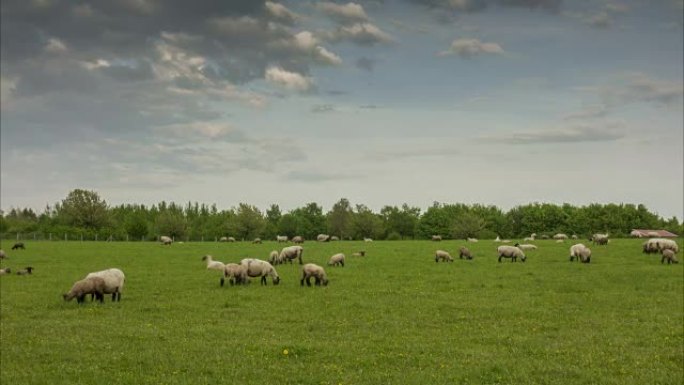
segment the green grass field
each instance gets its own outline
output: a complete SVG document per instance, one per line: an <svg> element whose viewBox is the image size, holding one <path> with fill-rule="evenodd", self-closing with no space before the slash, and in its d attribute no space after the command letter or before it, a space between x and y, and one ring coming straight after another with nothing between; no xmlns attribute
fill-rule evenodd
<svg viewBox="0 0 684 385"><path fill-rule="evenodd" d="M185 243L165 247L155 243L26 242L27 250L11 252L11 242L2 242L11 259L2 261L2 266L17 269L30 265L36 268L32 276L0 276L0 384L528 384L682 384L684 372L684 264L661 265L659 257L641 254L639 240L614 240L607 246L593 246L592 264L569 263L569 242L538 241L539 250L527 252L527 263L497 262L494 242L467 244L475 254L475 260L434 263L434 251L440 247L456 255L460 241L413 241L304 243L304 261L324 265L330 255L342 251L348 256L345 268L325 267L331 283L326 287L299 287L299 264L276 266L282 280L279 286L260 286L258 279L244 287L219 287L220 272L206 270L201 258L206 253L223 262L236 262L245 257L267 258L269 251L283 247L271 241L263 244ZM63 302L61 295L86 273L111 267L121 268L128 276L121 303ZM368 256L353 258L351 252L365 248Z"/></svg>

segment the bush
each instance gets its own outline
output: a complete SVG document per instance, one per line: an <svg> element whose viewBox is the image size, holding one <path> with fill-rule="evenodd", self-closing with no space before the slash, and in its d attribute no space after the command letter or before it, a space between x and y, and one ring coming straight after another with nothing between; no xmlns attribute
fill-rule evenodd
<svg viewBox="0 0 684 385"><path fill-rule="evenodd" d="M398 232L394 231L393 231L389 233L386 238L388 240L400 240L402 239L400 234Z"/></svg>

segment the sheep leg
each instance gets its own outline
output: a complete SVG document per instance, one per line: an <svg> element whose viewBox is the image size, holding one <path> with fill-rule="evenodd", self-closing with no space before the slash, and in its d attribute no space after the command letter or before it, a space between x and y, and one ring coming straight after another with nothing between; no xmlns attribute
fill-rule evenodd
<svg viewBox="0 0 684 385"><path fill-rule="evenodd" d="M312 277L308 276L306 278L306 283L309 288L311 286L310 279Z"/></svg>
<svg viewBox="0 0 684 385"><path fill-rule="evenodd" d="M263 285L267 285L267 283L266 276L261 276L261 284Z"/></svg>
<svg viewBox="0 0 684 385"><path fill-rule="evenodd" d="M100 303L104 303L104 293L97 293L97 299L98 299Z"/></svg>
<svg viewBox="0 0 684 385"><path fill-rule="evenodd" d="M320 286L320 282L321 284L320 278L316 277L315 278L315 286Z"/></svg>
<svg viewBox="0 0 684 385"><path fill-rule="evenodd" d="M341 266L344 267L344 261L340 261Z"/></svg>
<svg viewBox="0 0 684 385"><path fill-rule="evenodd" d="M223 287L225 282L225 280L226 279L222 278L220 280L220 287Z"/></svg>
<svg viewBox="0 0 684 385"><path fill-rule="evenodd" d="M121 292L117 292L117 302L120 302L121 298Z"/></svg>
<svg viewBox="0 0 684 385"><path fill-rule="evenodd" d="M499 255L498 260L499 264L501 261L502 255Z"/></svg>
<svg viewBox="0 0 684 385"><path fill-rule="evenodd" d="M303 277L300 281L300 286L304 286L304 279Z"/></svg>

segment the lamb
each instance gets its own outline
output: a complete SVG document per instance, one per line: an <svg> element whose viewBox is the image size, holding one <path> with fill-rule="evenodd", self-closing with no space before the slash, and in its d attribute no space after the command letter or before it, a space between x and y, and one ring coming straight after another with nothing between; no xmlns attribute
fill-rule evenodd
<svg viewBox="0 0 684 385"><path fill-rule="evenodd" d="M112 268L104 270L90 273L85 277L85 279L97 277L98 278L102 278L105 282L104 294L112 294L112 301L117 301L117 302L121 300L121 293L123 289L125 280L125 275L120 269L116 268Z"/></svg>
<svg viewBox="0 0 684 385"><path fill-rule="evenodd" d="M575 234L574 233L571 237L571 239L576 240L578 239L578 236Z"/></svg>
<svg viewBox="0 0 684 385"><path fill-rule="evenodd" d="M338 253L332 256L331 256L328 262L328 266L329 265L335 266L340 265L344 268L345 256L343 253Z"/></svg>
<svg viewBox="0 0 684 385"><path fill-rule="evenodd" d="M558 233L553 236L553 239L558 240L564 240L568 239L568 236L566 234L562 233Z"/></svg>
<svg viewBox="0 0 684 385"><path fill-rule="evenodd" d="M7 256L4 250L0 249L0 259L6 259L7 257Z"/></svg>
<svg viewBox="0 0 684 385"><path fill-rule="evenodd" d="M431 239L432 241L436 241L437 242L442 241L442 237L439 235L432 235Z"/></svg>
<svg viewBox="0 0 684 385"><path fill-rule="evenodd" d="M228 278L230 285L248 284L247 267L241 264L227 263L224 267L224 275L220 281L220 286L223 287L225 282L225 278Z"/></svg>
<svg viewBox="0 0 684 385"><path fill-rule="evenodd" d="M517 243L513 246L520 248L522 250L536 250L537 248L537 246L532 244L521 244Z"/></svg>
<svg viewBox="0 0 684 385"><path fill-rule="evenodd" d="M276 250L274 250L270 252L269 257L269 261L272 265L276 265L281 263L282 262L279 257L280 253Z"/></svg>
<svg viewBox="0 0 684 385"><path fill-rule="evenodd" d="M285 236L278 235L277 234L276 239L278 243L285 242L289 241L288 240L288 238L285 234Z"/></svg>
<svg viewBox="0 0 684 385"><path fill-rule="evenodd" d="M473 258L471 251L467 248L463 246L462 245L459 249L459 258L462 259L464 258L468 260L472 260Z"/></svg>
<svg viewBox="0 0 684 385"><path fill-rule="evenodd" d="M288 260L291 264L293 259L299 259L299 265L303 264L302 258L303 250L301 246L296 245L292 246L284 247L281 251L279 257L280 263L284 263Z"/></svg>
<svg viewBox="0 0 684 385"><path fill-rule="evenodd" d="M511 262L516 262L519 257L523 263L526 261L526 257L522 250L514 246L502 245L497 248L498 256L498 262L501 262L501 258L511 258Z"/></svg>
<svg viewBox="0 0 684 385"><path fill-rule="evenodd" d="M330 240L330 236L326 234L318 234L316 239L317 239L318 242L328 242Z"/></svg>
<svg viewBox="0 0 684 385"><path fill-rule="evenodd" d="M314 277L316 286L321 286L319 285L328 286L328 280L324 268L315 264L309 263L303 266L302 271L302 277L300 281L300 286L304 286L304 282L306 282L306 285L310 287L311 286L310 279L312 277Z"/></svg>
<svg viewBox="0 0 684 385"><path fill-rule="evenodd" d="M469 242L474 242L472 243L478 242L478 239L476 238L467 238L466 241Z"/></svg>
<svg viewBox="0 0 684 385"><path fill-rule="evenodd" d="M4 275L12 273L11 272L11 268L7 267L9 268L4 268L0 269L0 275Z"/></svg>
<svg viewBox="0 0 684 385"><path fill-rule="evenodd" d="M522 240L525 241L534 241L536 236L536 233L532 233L529 237L526 237Z"/></svg>
<svg viewBox="0 0 684 385"><path fill-rule="evenodd" d="M165 236L160 236L159 240L162 244L163 245L170 245L173 243L173 239L171 237Z"/></svg>
<svg viewBox="0 0 684 385"><path fill-rule="evenodd" d="M23 242L16 242L11 249L13 250L20 249L25 249L25 246Z"/></svg>
<svg viewBox="0 0 684 385"><path fill-rule="evenodd" d="M670 249L663 249L662 252L661 264L667 261L668 264L674 263L678 263L679 262L676 256L674 251Z"/></svg>
<svg viewBox="0 0 684 385"><path fill-rule="evenodd" d="M373 242L373 239L371 238L364 238L364 240L363 238L364 242Z"/></svg>
<svg viewBox="0 0 684 385"><path fill-rule="evenodd" d="M570 261L574 261L576 257L577 260L581 260L582 256L582 250L587 249L589 249L583 244L581 242L570 247ZM589 257L591 256L591 252L589 252Z"/></svg>
<svg viewBox="0 0 684 385"><path fill-rule="evenodd" d="M31 275L34 268L30 266L29 266L25 268L16 272L17 275Z"/></svg>
<svg viewBox="0 0 684 385"><path fill-rule="evenodd" d="M214 261L212 256L210 255L206 255L202 257L202 261L206 261L207 269L211 270L215 270L224 271L225 266L223 262L218 261Z"/></svg>
<svg viewBox="0 0 684 385"><path fill-rule="evenodd" d="M252 242L254 244L261 244L262 242L263 241L259 238L255 238Z"/></svg>
<svg viewBox="0 0 684 385"><path fill-rule="evenodd" d="M104 295L106 287L106 284L104 279L100 277L89 277L76 282L69 291L63 295L64 301L69 301L74 298L76 298L79 304L83 303L86 295L90 294L102 303L104 300Z"/></svg>
<svg viewBox="0 0 684 385"><path fill-rule="evenodd" d="M362 251L354 252L352 255L352 256L357 257L364 257L365 255L365 251L361 250Z"/></svg>
<svg viewBox="0 0 684 385"><path fill-rule="evenodd" d="M593 244L598 245L607 245L608 243L608 234L600 234L596 233L598 234L593 234L589 241L592 241Z"/></svg>
<svg viewBox="0 0 684 385"><path fill-rule="evenodd" d="M449 253L443 250L437 250L435 253L435 262L439 262L441 260L447 262L445 261L453 262L454 260L450 255Z"/></svg>
<svg viewBox="0 0 684 385"><path fill-rule="evenodd" d="M303 237L300 236L296 236L292 238L292 242L296 244L300 244L304 243L304 241Z"/></svg>
<svg viewBox="0 0 684 385"><path fill-rule="evenodd" d="M273 285L277 285L280 281L280 278L277 273L275 269L269 262L257 259L248 258L241 260L241 265L243 265L246 270L247 277L261 277L260 281L262 285L267 285L266 276L271 276Z"/></svg>
<svg viewBox="0 0 684 385"><path fill-rule="evenodd" d="M229 237L228 236L227 241L233 243L231 242L236 242L236 239L233 237Z"/></svg>
<svg viewBox="0 0 684 385"><path fill-rule="evenodd" d="M330 239L330 241L339 241L339 237L335 236L331 236Z"/></svg>

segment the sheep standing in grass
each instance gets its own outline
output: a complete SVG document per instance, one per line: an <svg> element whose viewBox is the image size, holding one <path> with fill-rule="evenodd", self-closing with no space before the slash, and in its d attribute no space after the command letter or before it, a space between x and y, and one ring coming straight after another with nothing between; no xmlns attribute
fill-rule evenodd
<svg viewBox="0 0 684 385"><path fill-rule="evenodd" d="M269 261L272 265L276 265L281 263L281 261L279 257L280 253L276 250L274 250L270 252L269 257Z"/></svg>
<svg viewBox="0 0 684 385"><path fill-rule="evenodd" d="M31 275L34 268L30 266L27 267L16 272L17 275Z"/></svg>
<svg viewBox="0 0 684 385"><path fill-rule="evenodd" d="M224 267L224 274L220 281L220 287L224 286L225 280L227 278L231 286L233 285L246 284L248 283L248 278L246 265L231 263L227 263Z"/></svg>
<svg viewBox="0 0 684 385"><path fill-rule="evenodd" d="M287 242L288 240L288 236L284 235L285 236L277 235L276 237L276 241L279 243L283 242Z"/></svg>
<svg viewBox="0 0 684 385"><path fill-rule="evenodd" d="M501 262L501 258L510 258L512 262L516 262L519 257L523 263L526 261L526 257L522 250L517 247L513 246L506 245L502 245L497 248L498 256L498 262Z"/></svg>
<svg viewBox="0 0 684 385"><path fill-rule="evenodd" d="M9 268L4 268L0 269L0 275L4 275L12 273L11 272L11 268L7 267Z"/></svg>
<svg viewBox="0 0 684 385"><path fill-rule="evenodd" d="M25 246L23 242L18 242L13 245L12 250L21 249L25 249Z"/></svg>
<svg viewBox="0 0 684 385"><path fill-rule="evenodd" d="M537 234L536 233L532 233L529 237L526 237L522 240L525 241L534 241L536 237Z"/></svg>
<svg viewBox="0 0 684 385"><path fill-rule="evenodd" d="M300 236L296 236L292 238L292 242L296 244L300 244L304 243L304 238Z"/></svg>
<svg viewBox="0 0 684 385"><path fill-rule="evenodd" d="M260 281L262 285L267 285L267 281L266 276L271 276L273 285L277 285L280 281L280 278L275 269L269 262L257 259L249 258L241 260L241 265L245 266L247 277L261 277Z"/></svg>
<svg viewBox="0 0 684 385"><path fill-rule="evenodd" d="M445 262L453 262L454 260L450 255L449 253L443 250L437 250L435 253L435 262L439 262L441 260Z"/></svg>
<svg viewBox="0 0 684 385"><path fill-rule="evenodd" d="M223 262L218 261L214 261L212 256L210 255L206 255L202 257L202 261L206 261L206 268L210 270L215 270L224 271L225 266Z"/></svg>
<svg viewBox="0 0 684 385"><path fill-rule="evenodd" d="M310 279L312 276L315 280L315 285L318 286L322 285L327 287L328 281L324 268L315 264L309 263L303 266L302 271L302 277L300 281L300 285L303 286L305 281L307 286L311 286Z"/></svg>
<svg viewBox="0 0 684 385"><path fill-rule="evenodd" d="M537 248L537 246L532 244L521 244L517 243L513 246L520 248L522 250L536 250Z"/></svg>
<svg viewBox="0 0 684 385"><path fill-rule="evenodd" d="M647 241L644 245L644 253L656 253L661 252L666 249L672 250L674 253L678 253L679 249L678 244L674 241L669 239L657 238L652 238Z"/></svg>
<svg viewBox="0 0 684 385"><path fill-rule="evenodd" d="M4 250L0 249L0 259L6 259L7 257L7 256Z"/></svg>
<svg viewBox="0 0 684 385"><path fill-rule="evenodd" d="M468 260L472 260L473 258L471 251L467 248L463 246L462 245L459 249L459 258L462 259L464 258Z"/></svg>
<svg viewBox="0 0 684 385"><path fill-rule="evenodd" d="M256 238L251 242L254 244L261 244L262 242L261 238Z"/></svg>
<svg viewBox="0 0 684 385"><path fill-rule="evenodd" d="M352 255L352 256L357 257L364 257L365 255L365 251L361 250L362 251L354 252Z"/></svg>
<svg viewBox="0 0 684 385"><path fill-rule="evenodd" d="M170 245L173 243L173 239L167 236L160 236L160 238L159 239L163 246L164 245Z"/></svg>
<svg viewBox="0 0 684 385"><path fill-rule="evenodd" d="M480 241L476 238L467 238L466 240L467 242L471 242L475 243Z"/></svg>
<svg viewBox="0 0 684 385"><path fill-rule="evenodd" d="M558 233L553 236L553 239L558 240L567 240L568 238L568 236L566 234L562 233Z"/></svg>
<svg viewBox="0 0 684 385"><path fill-rule="evenodd" d="M299 260L299 265L303 264L302 258L303 250L301 246L296 245L294 246L289 246L282 249L279 256L280 263L285 263L286 261L292 263L292 260L297 259Z"/></svg>
<svg viewBox="0 0 684 385"><path fill-rule="evenodd" d="M318 242L329 242L330 238L330 236L326 234L318 234L316 239L317 239Z"/></svg>
<svg viewBox="0 0 684 385"><path fill-rule="evenodd" d="M106 284L104 279L100 277L90 277L76 282L69 291L62 296L66 302L76 298L79 304L83 303L86 295L90 294L102 303L104 300L104 296Z"/></svg>
<svg viewBox="0 0 684 385"><path fill-rule="evenodd" d="M339 241L339 237L335 236L331 236L330 239L330 241Z"/></svg>
<svg viewBox="0 0 684 385"><path fill-rule="evenodd" d="M663 249L662 252L661 264L667 261L668 264L675 263L679 263L674 251L670 249Z"/></svg>
<svg viewBox="0 0 684 385"><path fill-rule="evenodd" d="M583 244L581 242L570 247L570 261L574 261L576 258L579 262L580 261L582 256L582 250L587 249L589 249ZM591 256L591 252L589 252L589 256Z"/></svg>
<svg viewBox="0 0 684 385"><path fill-rule="evenodd" d="M231 242L236 242L236 239L233 237L228 237L227 240L228 242L233 243Z"/></svg>
<svg viewBox="0 0 684 385"><path fill-rule="evenodd" d="M329 265L335 266L340 265L344 268L345 259L345 255L342 253L338 253L332 256L331 256L328 262L328 266Z"/></svg>
<svg viewBox="0 0 684 385"><path fill-rule="evenodd" d="M125 279L125 275L120 269L114 268L104 270L90 273L84 279L93 278L102 278L105 282L104 294L112 294L112 301L117 301L117 302L121 300L121 295L124 285Z"/></svg>
<svg viewBox="0 0 684 385"><path fill-rule="evenodd" d="M437 242L442 241L442 237L439 235L432 235L431 239L432 241L436 241Z"/></svg>
<svg viewBox="0 0 684 385"><path fill-rule="evenodd" d="M608 234L598 234L599 233L591 235L593 236L589 240L595 245L607 245L608 243Z"/></svg>
<svg viewBox="0 0 684 385"><path fill-rule="evenodd" d="M591 248L585 247L578 251L578 260L582 263L590 263L592 254Z"/></svg>

